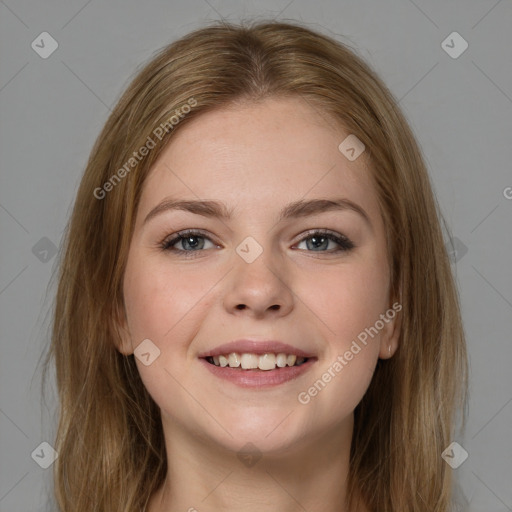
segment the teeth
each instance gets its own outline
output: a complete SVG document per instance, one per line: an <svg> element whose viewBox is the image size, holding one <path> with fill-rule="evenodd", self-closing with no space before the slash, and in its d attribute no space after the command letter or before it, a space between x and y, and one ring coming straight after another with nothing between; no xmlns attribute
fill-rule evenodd
<svg viewBox="0 0 512 512"><path fill-rule="evenodd" d="M257 355L253 354L242 354L241 357L241 367L244 369L254 369L258 368L259 357Z"/></svg>
<svg viewBox="0 0 512 512"><path fill-rule="evenodd" d="M280 353L277 355L276 362L278 367L285 367L287 363L287 358L286 354L282 353Z"/></svg>
<svg viewBox="0 0 512 512"><path fill-rule="evenodd" d="M276 356L273 354L265 354L260 356L259 357L258 368L261 370L271 370L275 369L276 365Z"/></svg>
<svg viewBox="0 0 512 512"><path fill-rule="evenodd" d="M241 365L240 357L239 354L235 353L231 353L228 358L229 366L233 368L238 367Z"/></svg>
<svg viewBox="0 0 512 512"><path fill-rule="evenodd" d="M288 355L284 353L272 354L274 353L268 353L260 355L249 353L240 354L238 353L231 353L226 355L212 356L213 362L216 366L224 367L248 369L257 369L265 371L274 370L276 367L281 368L288 366L300 366L307 360L303 357L298 357L292 354Z"/></svg>

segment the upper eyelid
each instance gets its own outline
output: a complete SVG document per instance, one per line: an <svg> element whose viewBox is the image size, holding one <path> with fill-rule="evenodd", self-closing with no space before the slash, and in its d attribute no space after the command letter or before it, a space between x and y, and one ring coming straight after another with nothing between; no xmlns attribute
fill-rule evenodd
<svg viewBox="0 0 512 512"><path fill-rule="evenodd" d="M165 240L171 240L175 238L184 237L188 235L196 236L201 236L209 239L213 241L214 237L208 233L204 231L199 228L190 228L188 229L180 230L170 235L166 236ZM327 234L331 234L336 235L342 237L349 238L342 233L326 228L310 228L300 234L302 238L309 235L319 232Z"/></svg>
<svg viewBox="0 0 512 512"><path fill-rule="evenodd" d="M213 242L216 239L209 234L199 229L195 229L191 228L192 229L187 229L178 231L172 234L167 236L164 240L164 242L175 240L179 240L184 238L187 236L200 236L208 239Z"/></svg>

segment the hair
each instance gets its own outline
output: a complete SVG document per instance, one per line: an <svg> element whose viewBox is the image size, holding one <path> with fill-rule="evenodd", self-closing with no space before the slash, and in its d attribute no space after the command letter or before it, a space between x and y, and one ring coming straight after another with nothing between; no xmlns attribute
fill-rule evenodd
<svg viewBox="0 0 512 512"><path fill-rule="evenodd" d="M365 145L387 235L392 296L401 303L399 348L391 359L378 361L370 386L354 412L347 499L349 510L360 497L371 512L447 512L452 495L452 473L440 455L453 439L459 407L465 411L467 390L467 355L458 294L444 242L440 212L418 144L395 99L373 70L347 45L303 26L281 22L242 22L236 25L221 21L194 31L160 50L137 74L114 108L93 147L79 187L61 251L50 347L44 367L54 360L59 398L59 418L54 448L60 453L53 467L55 496L61 512L139 512L166 478L167 464L160 410L141 382L133 356L119 353L121 319L124 312L122 281L142 187L155 160L177 131L203 113L272 98L302 98L328 121L358 137ZM119 172L151 137L159 126L167 129L144 158L132 162L126 173ZM176 124L168 120L185 104L195 104Z"/></svg>

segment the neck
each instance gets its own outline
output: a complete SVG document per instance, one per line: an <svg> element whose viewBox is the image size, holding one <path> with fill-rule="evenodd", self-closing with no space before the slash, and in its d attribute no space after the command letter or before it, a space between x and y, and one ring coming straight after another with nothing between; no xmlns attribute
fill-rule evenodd
<svg viewBox="0 0 512 512"><path fill-rule="evenodd" d="M316 512L330 510L349 512L345 505L350 446L353 426L353 416L344 425L338 425L330 431L324 431L314 439L304 439L285 449L262 453L257 451L246 457L213 442L192 436L188 431L177 428L164 420L168 470L165 482L152 497L146 512L217 512L221 510L227 512L243 510L247 512L265 511L294 512L301 510ZM362 508L359 512L368 512Z"/></svg>

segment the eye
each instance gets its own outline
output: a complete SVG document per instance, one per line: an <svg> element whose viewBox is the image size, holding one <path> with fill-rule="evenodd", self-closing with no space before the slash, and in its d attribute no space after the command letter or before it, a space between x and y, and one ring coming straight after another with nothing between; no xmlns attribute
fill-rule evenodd
<svg viewBox="0 0 512 512"><path fill-rule="evenodd" d="M184 253L198 252L205 248L205 240L207 240L211 243L213 247L215 246L208 237L201 232L197 230L190 229L176 233L175 235L171 235L171 238L164 241L161 245L162 250ZM181 244L181 248L174 247Z"/></svg>
<svg viewBox="0 0 512 512"><path fill-rule="evenodd" d="M309 252L324 252L330 254L349 251L355 247L354 243L345 236L328 230L310 230L307 235L300 240L299 244L306 242L306 247ZM205 240L211 244L211 248L216 246L209 237L199 230L189 229L177 233L162 242L161 246L162 250L180 253L187 257L195 252L201 252L201 250L208 249L205 245ZM325 250L331 242L339 246L333 250ZM176 246L181 245L181 248Z"/></svg>
<svg viewBox="0 0 512 512"><path fill-rule="evenodd" d="M336 253L349 251L355 247L353 242L345 236L328 230L314 230L309 232L307 236L301 239L300 243L306 242L306 247L314 250L311 252L319 252ZM327 251L322 249L327 248L327 247L331 241L338 245L337 249Z"/></svg>

